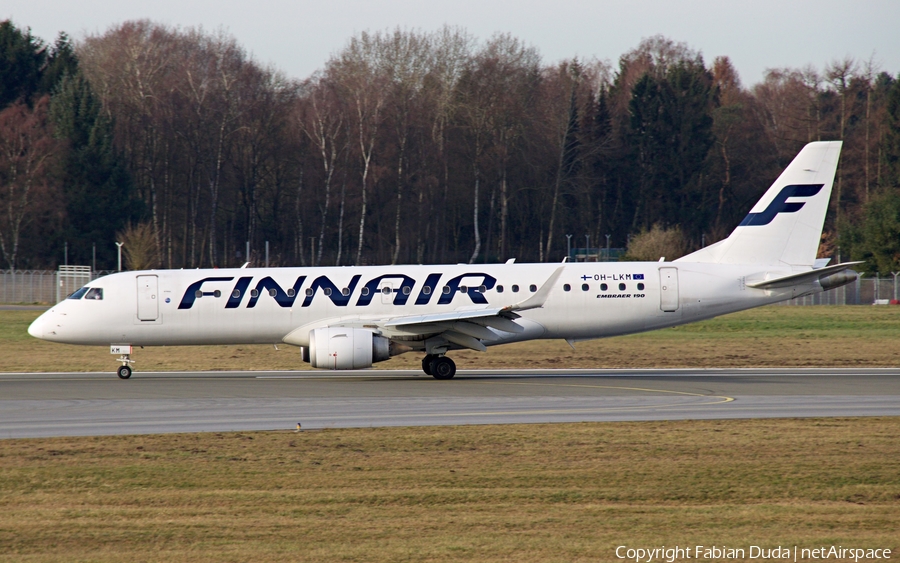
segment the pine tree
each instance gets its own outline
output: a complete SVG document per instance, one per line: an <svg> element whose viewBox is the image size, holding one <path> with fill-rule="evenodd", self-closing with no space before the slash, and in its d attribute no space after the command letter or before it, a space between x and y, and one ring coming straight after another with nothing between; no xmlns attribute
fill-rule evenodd
<svg viewBox="0 0 900 563"><path fill-rule="evenodd" d="M137 218L139 209L132 195L132 183L113 145L112 125L101 108L100 102L81 73L77 72L74 76L64 76L51 102L51 114L58 136L68 141L68 150L62 164L62 182L66 216L66 226L60 236L68 242L71 260L88 265L92 257L92 245L96 244L98 267L113 267L115 256L115 233Z"/></svg>
<svg viewBox="0 0 900 563"><path fill-rule="evenodd" d="M18 100L30 103L35 93L39 91L43 72L47 59L46 49L41 40L32 36L29 29L23 32L14 26L10 20L0 22L0 110L7 107Z"/></svg>
<svg viewBox="0 0 900 563"><path fill-rule="evenodd" d="M883 154L882 159L883 164L882 185L891 188L900 188L900 76L898 80L894 81L887 94L885 128L882 147Z"/></svg>

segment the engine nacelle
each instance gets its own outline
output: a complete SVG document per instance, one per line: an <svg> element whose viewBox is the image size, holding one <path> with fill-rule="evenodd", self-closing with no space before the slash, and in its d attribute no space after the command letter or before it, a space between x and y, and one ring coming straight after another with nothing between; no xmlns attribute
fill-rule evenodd
<svg viewBox="0 0 900 563"><path fill-rule="evenodd" d="M856 281L859 276L857 272L850 270L845 270L819 279L819 282L824 291L852 283Z"/></svg>
<svg viewBox="0 0 900 563"><path fill-rule="evenodd" d="M389 359L392 354L391 342L388 338L374 334L371 330L353 328L335 327L317 328L310 332L309 339L310 346L308 350L301 350L303 359L309 361L312 367L336 370L344 370L361 369L371 367L373 363Z"/></svg>

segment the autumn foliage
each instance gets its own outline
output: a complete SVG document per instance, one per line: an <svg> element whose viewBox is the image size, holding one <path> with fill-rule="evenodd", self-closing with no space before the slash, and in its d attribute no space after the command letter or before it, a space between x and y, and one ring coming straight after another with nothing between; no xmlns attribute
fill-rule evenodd
<svg viewBox="0 0 900 563"><path fill-rule="evenodd" d="M725 55L708 62L689 46L659 36L646 39L612 64L597 59L544 62L536 49L502 33L481 41L462 29L447 27L431 32L400 30L358 33L309 78L292 79L253 60L232 36L132 20L73 44L63 39L50 49L19 31L19 43L42 51L45 77L32 84L51 83L52 111L30 154L47 153L23 200L23 183L9 181L11 156L4 156L2 239L5 262L20 267L55 266L67 241L72 255L84 263L94 243L103 268L114 266L114 235L130 224L147 224L158 247L154 266L177 268L260 264L266 240L270 245L270 263L281 265L335 265L385 263L556 261L565 255L568 234L593 246L623 247L650 232L680 232L685 252L725 237L801 147L809 141L841 139L845 144L825 231L833 257L874 256L868 221L898 223L866 209L900 184L900 84L875 64L848 58L819 69L771 69L760 83L745 87ZM17 129L47 113L38 85L3 112L2 143L11 143ZM16 32L7 21L0 34Z"/></svg>

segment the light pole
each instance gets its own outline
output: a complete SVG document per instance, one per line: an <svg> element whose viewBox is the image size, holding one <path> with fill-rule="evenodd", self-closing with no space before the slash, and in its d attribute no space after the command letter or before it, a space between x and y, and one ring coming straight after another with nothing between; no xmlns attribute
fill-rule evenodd
<svg viewBox="0 0 900 563"><path fill-rule="evenodd" d="M567 241L567 255L566 259L567 263L570 259L571 255L571 239L573 235L569 234L566 235Z"/></svg>
<svg viewBox="0 0 900 563"><path fill-rule="evenodd" d="M118 267L117 271L121 272L122 270L122 246L125 244L122 242L115 242L116 246L117 246L118 262Z"/></svg>
<svg viewBox="0 0 900 563"><path fill-rule="evenodd" d="M606 240L606 261L608 262L610 259L609 248L610 250L610 234L605 234Z"/></svg>

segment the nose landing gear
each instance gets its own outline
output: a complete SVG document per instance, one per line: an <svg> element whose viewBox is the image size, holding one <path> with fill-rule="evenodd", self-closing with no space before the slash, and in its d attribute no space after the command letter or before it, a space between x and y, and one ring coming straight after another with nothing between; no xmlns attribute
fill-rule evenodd
<svg viewBox="0 0 900 563"><path fill-rule="evenodd" d="M121 354L116 360L123 364L117 369L117 376L122 379L127 379L131 377L132 371L130 364L135 363L130 357L132 350L132 345L110 345L110 354Z"/></svg>
<svg viewBox="0 0 900 563"><path fill-rule="evenodd" d="M123 379L127 379L131 377L132 373L132 368L126 364L121 366L117 370L117 374L119 378ZM126 360L129 361L134 361L132 360Z"/></svg>

